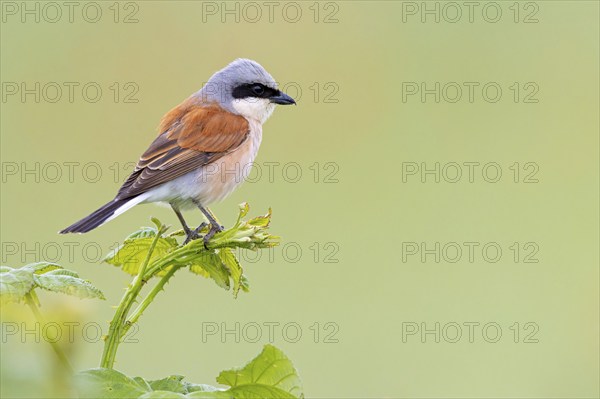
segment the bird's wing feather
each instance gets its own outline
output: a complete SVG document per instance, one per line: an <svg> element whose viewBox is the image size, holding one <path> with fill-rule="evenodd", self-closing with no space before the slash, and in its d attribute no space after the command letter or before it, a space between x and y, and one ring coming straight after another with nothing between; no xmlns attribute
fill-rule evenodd
<svg viewBox="0 0 600 399"><path fill-rule="evenodd" d="M141 157L135 169L122 186L116 197L120 199L134 197L147 191L159 185L177 178L215 161L239 147L248 137L249 125L246 119L241 116L230 113L217 106L201 106L185 102L165 115L160 126L160 134Z"/></svg>

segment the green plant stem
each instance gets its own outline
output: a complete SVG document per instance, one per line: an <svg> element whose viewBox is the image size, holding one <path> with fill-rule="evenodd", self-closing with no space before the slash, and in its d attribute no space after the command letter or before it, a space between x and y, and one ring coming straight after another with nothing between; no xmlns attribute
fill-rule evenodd
<svg viewBox="0 0 600 399"><path fill-rule="evenodd" d="M153 301L158 294L163 289L166 284L174 274L182 266L174 265L167 272L159 281L153 288L151 291L135 310L127 320L122 330L122 337L124 337L127 333L133 324L137 322L145 310Z"/></svg>
<svg viewBox="0 0 600 399"><path fill-rule="evenodd" d="M45 339L50 344L58 358L61 364L69 374L73 374L74 370L69 361L66 355L60 346L57 342ZM45 321L39 310L37 302L38 302L34 296L33 291L32 291L25 296L25 301L32 311L37 321L41 326L45 326Z"/></svg>
<svg viewBox="0 0 600 399"><path fill-rule="evenodd" d="M114 365L117 350L123 335L122 331L125 327L127 316L139 294L143 286L148 278L145 274L152 254L159 239L163 233L163 229L158 229L157 233L149 249L146 259L140 267L138 273L126 291L109 326L109 331L105 341L105 344L100 366L104 368L112 369Z"/></svg>
<svg viewBox="0 0 600 399"><path fill-rule="evenodd" d="M198 240L181 247L166 255L158 261L151 264L146 273L147 276L153 276L170 265L175 264L182 263L182 260L188 257L197 257L200 252L209 252L215 249L223 246L215 246L210 249L212 250L206 250L203 245L202 240Z"/></svg>

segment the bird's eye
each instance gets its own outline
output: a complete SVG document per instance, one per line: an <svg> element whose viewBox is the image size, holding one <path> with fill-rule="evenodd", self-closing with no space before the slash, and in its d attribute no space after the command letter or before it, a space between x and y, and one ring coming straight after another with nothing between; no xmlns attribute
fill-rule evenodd
<svg viewBox="0 0 600 399"><path fill-rule="evenodd" d="M252 91L255 95L259 96L263 95L265 90L263 86L261 85L253 85L252 87Z"/></svg>

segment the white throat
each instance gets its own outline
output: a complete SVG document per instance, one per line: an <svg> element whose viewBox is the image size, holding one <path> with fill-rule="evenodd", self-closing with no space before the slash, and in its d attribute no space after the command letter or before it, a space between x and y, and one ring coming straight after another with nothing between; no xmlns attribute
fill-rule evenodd
<svg viewBox="0 0 600 399"><path fill-rule="evenodd" d="M270 117L274 110L275 104L271 103L268 99L250 97L250 98L233 99L232 105L236 112L248 119L256 120L262 124Z"/></svg>

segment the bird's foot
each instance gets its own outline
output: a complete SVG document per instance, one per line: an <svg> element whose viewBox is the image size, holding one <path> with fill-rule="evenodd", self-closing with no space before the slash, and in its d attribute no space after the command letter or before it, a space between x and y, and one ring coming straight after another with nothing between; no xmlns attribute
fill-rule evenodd
<svg viewBox="0 0 600 399"><path fill-rule="evenodd" d="M198 239L202 237L199 233L206 225L205 221L204 223L203 221L196 229L192 230L188 228L184 230L186 234L186 238L183 244L184 245L193 240Z"/></svg>
<svg viewBox="0 0 600 399"><path fill-rule="evenodd" d="M210 230L204 235L203 240L205 249L209 250L208 249L208 243L209 241L215 234L220 232L224 230L224 226L215 225L211 224Z"/></svg>

